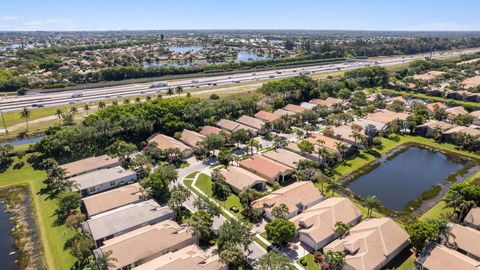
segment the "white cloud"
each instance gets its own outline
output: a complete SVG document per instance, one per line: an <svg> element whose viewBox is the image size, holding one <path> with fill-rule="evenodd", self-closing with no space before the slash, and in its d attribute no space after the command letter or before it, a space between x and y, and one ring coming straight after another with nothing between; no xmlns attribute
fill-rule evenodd
<svg viewBox="0 0 480 270"><path fill-rule="evenodd" d="M17 16L9 15L5 15L7 16L0 17L0 20L5 21L11 21L19 19L19 17Z"/></svg>
<svg viewBox="0 0 480 270"><path fill-rule="evenodd" d="M58 31L75 30L75 25L73 21L69 19L55 19L43 19L28 21L22 23L18 26L13 29L19 31Z"/></svg>

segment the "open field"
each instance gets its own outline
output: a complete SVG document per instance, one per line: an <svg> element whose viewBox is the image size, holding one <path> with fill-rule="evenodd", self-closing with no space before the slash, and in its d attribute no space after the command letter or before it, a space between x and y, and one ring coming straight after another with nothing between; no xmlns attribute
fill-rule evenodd
<svg viewBox="0 0 480 270"><path fill-rule="evenodd" d="M13 166L19 162L18 157L14 157L14 161L10 167L0 174L0 187L22 184L26 184L30 187L32 198L32 202L39 225L41 239L44 249L44 253L48 269L59 269L57 270L70 269L74 264L75 258L71 256L69 252L64 249L64 246L67 241L74 233L71 229L68 229L64 224L59 226L55 224L56 218L54 212L57 207L57 199L48 199L46 195L40 193L41 189L45 186L42 181L45 179L46 175L45 171L35 170L27 161L33 154L27 154L20 160L26 163L21 169L14 169Z"/></svg>

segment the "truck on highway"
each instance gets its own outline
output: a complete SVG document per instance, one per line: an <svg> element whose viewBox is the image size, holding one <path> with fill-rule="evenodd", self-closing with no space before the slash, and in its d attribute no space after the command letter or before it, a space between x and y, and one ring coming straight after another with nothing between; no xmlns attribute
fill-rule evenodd
<svg viewBox="0 0 480 270"><path fill-rule="evenodd" d="M151 84L149 88L155 88L168 86L168 82L164 81L162 82L160 82Z"/></svg>
<svg viewBox="0 0 480 270"><path fill-rule="evenodd" d="M72 98L82 97L83 95L83 93L81 92L75 92L71 95L71 99Z"/></svg>

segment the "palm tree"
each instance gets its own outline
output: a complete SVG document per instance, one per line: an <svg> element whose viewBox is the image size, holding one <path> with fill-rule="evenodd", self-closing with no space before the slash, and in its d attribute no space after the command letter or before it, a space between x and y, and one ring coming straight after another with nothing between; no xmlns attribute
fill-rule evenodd
<svg viewBox="0 0 480 270"><path fill-rule="evenodd" d="M23 119L25 119L27 127L27 130L29 130L29 125L28 120L29 116L30 118L31 112L27 107L24 107L22 111L20 113L20 117Z"/></svg>
<svg viewBox="0 0 480 270"><path fill-rule="evenodd" d="M191 193L186 187L179 185L178 186L174 186L171 190L171 196L167 203L168 207L174 211L175 213L175 219L177 220L181 220L181 208L183 204L187 201L191 194Z"/></svg>
<svg viewBox="0 0 480 270"><path fill-rule="evenodd" d="M147 96L146 97L146 101L149 101L153 98L149 95Z"/></svg>
<svg viewBox="0 0 480 270"><path fill-rule="evenodd" d="M113 268L115 268L116 265L113 263L119 261L115 258L111 257L112 251L109 251L105 252L101 252L97 258L91 262L88 268L86 269L97 270L107 270Z"/></svg>
<svg viewBox="0 0 480 270"><path fill-rule="evenodd" d="M123 104L128 105L126 104L130 104L130 99L129 98L125 98L123 101Z"/></svg>
<svg viewBox="0 0 480 270"><path fill-rule="evenodd" d="M78 109L74 106L72 107L71 107L69 111L71 111L69 112L75 115L78 111Z"/></svg>
<svg viewBox="0 0 480 270"><path fill-rule="evenodd" d="M340 154L343 160L344 157L345 159L345 154L348 148L344 143L340 142L336 142L335 145L336 143L336 148L337 150Z"/></svg>
<svg viewBox="0 0 480 270"><path fill-rule="evenodd" d="M105 102L104 101L100 101L98 104L98 108L100 109L104 109L106 106Z"/></svg>
<svg viewBox="0 0 480 270"><path fill-rule="evenodd" d="M63 112L61 108L57 108L55 114L55 116L57 116L59 121L60 127L62 123L61 124L61 120Z"/></svg>
<svg viewBox="0 0 480 270"><path fill-rule="evenodd" d="M118 101L117 100L113 100L111 105L114 106L118 105Z"/></svg>
<svg viewBox="0 0 480 270"><path fill-rule="evenodd" d="M374 195L367 197L365 200L365 204L368 210L367 213L367 218L370 218L372 213L372 211L374 208L376 209L380 208L381 204L381 203L377 198L375 195Z"/></svg>
<svg viewBox="0 0 480 270"><path fill-rule="evenodd" d="M88 104L85 104L84 106L84 110L85 110L87 115L89 115L89 112L90 108Z"/></svg>
<svg viewBox="0 0 480 270"><path fill-rule="evenodd" d="M140 97L136 97L135 99L135 103L137 103L137 104L141 102L141 98Z"/></svg>
<svg viewBox="0 0 480 270"><path fill-rule="evenodd" d="M321 192L324 193L324 184L330 180L330 179L321 172L319 171L318 170L315 174L315 177L316 181L320 183L321 188Z"/></svg>
<svg viewBox="0 0 480 270"><path fill-rule="evenodd" d="M239 194L240 201L243 205L249 214L250 213L251 207L251 203L255 200L259 198L260 196L259 192L254 189L250 187L245 187Z"/></svg>
<svg viewBox="0 0 480 270"><path fill-rule="evenodd" d="M179 94L183 93L183 89L182 86L178 85L175 90L177 94Z"/></svg>
<svg viewBox="0 0 480 270"><path fill-rule="evenodd" d="M331 191L331 196L333 197L336 190L338 190L343 186L338 182L334 180L330 179L328 181L327 191Z"/></svg>

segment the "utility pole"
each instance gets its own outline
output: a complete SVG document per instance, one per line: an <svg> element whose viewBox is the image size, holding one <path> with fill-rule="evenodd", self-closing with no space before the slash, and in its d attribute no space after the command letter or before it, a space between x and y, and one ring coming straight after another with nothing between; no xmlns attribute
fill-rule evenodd
<svg viewBox="0 0 480 270"><path fill-rule="evenodd" d="M8 132L5 122L4 118L3 111L0 110L0 112L2 120L4 127L6 133L8 133Z"/></svg>

